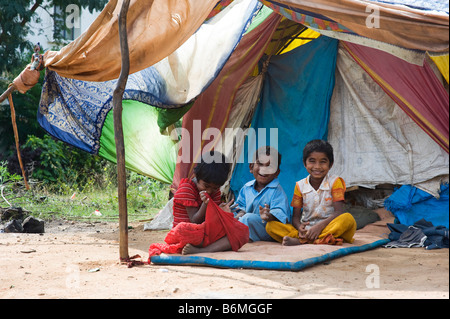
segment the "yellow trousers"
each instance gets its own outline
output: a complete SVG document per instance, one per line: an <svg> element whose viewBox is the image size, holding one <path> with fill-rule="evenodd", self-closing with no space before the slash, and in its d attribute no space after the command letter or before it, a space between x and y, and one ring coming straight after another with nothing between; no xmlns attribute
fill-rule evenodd
<svg viewBox="0 0 450 319"><path fill-rule="evenodd" d="M344 213L332 220L323 230L319 236L319 239L323 238L329 234L331 234L336 238L342 238L345 242L353 243L354 241L353 237L356 231L357 226L354 217L349 213ZM281 243L284 237L286 236L294 238L299 238L299 232L293 225L289 224L285 224L276 221L272 221L267 223L266 228L267 233L275 240Z"/></svg>

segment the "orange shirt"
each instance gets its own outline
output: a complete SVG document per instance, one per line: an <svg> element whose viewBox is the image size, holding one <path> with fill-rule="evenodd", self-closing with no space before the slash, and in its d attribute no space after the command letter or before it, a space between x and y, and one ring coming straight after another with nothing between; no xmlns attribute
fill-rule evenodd
<svg viewBox="0 0 450 319"><path fill-rule="evenodd" d="M322 182L319 188L316 190L309 184L309 176L296 183L294 194L291 204L292 207L303 209L302 218L301 222L309 222L311 226L330 216L334 211L333 202L341 201L345 201L345 192L346 188L344 180L340 177L327 175Z"/></svg>

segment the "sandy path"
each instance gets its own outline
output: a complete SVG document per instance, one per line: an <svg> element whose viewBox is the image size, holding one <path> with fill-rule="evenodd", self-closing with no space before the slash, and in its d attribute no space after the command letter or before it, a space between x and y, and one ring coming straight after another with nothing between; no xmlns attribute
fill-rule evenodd
<svg viewBox="0 0 450 319"><path fill-rule="evenodd" d="M184 299L215 298L237 299L246 298L264 299L283 298L449 298L449 249L427 251L422 248L406 249L389 249L381 248L340 258L325 265L318 265L300 272L288 272L257 270L239 270L184 266L163 266L147 265L130 268L118 262L118 232L116 223L74 223L61 221L47 225L46 234L0 234L0 298L180 298ZM129 231L129 255L139 254L146 260L150 243L163 241L166 231L144 232L142 224L130 224L135 227Z"/></svg>

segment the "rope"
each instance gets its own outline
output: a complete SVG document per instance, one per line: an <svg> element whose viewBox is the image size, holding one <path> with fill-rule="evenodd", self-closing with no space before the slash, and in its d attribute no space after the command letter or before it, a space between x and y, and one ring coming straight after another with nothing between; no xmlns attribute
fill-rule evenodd
<svg viewBox="0 0 450 319"><path fill-rule="evenodd" d="M14 79L13 84L16 89L21 93L23 94L25 93L39 82L40 73L39 69L41 66L42 60L39 65L37 69L31 69L31 64L29 65Z"/></svg>

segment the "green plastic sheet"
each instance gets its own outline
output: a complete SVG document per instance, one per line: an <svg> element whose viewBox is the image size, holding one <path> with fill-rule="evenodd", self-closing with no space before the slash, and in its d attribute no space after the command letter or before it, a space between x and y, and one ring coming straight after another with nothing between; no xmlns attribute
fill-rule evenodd
<svg viewBox="0 0 450 319"><path fill-rule="evenodd" d="M171 184L175 169L178 151L177 146L178 140L172 140L170 136L162 134L157 124L159 112L156 108L140 102L128 100L123 100L123 128L124 136L126 168L137 173L150 177L167 184ZM100 142L99 156L112 162L116 163L116 148L114 136L114 129L113 110L111 110L107 116L103 127Z"/></svg>

